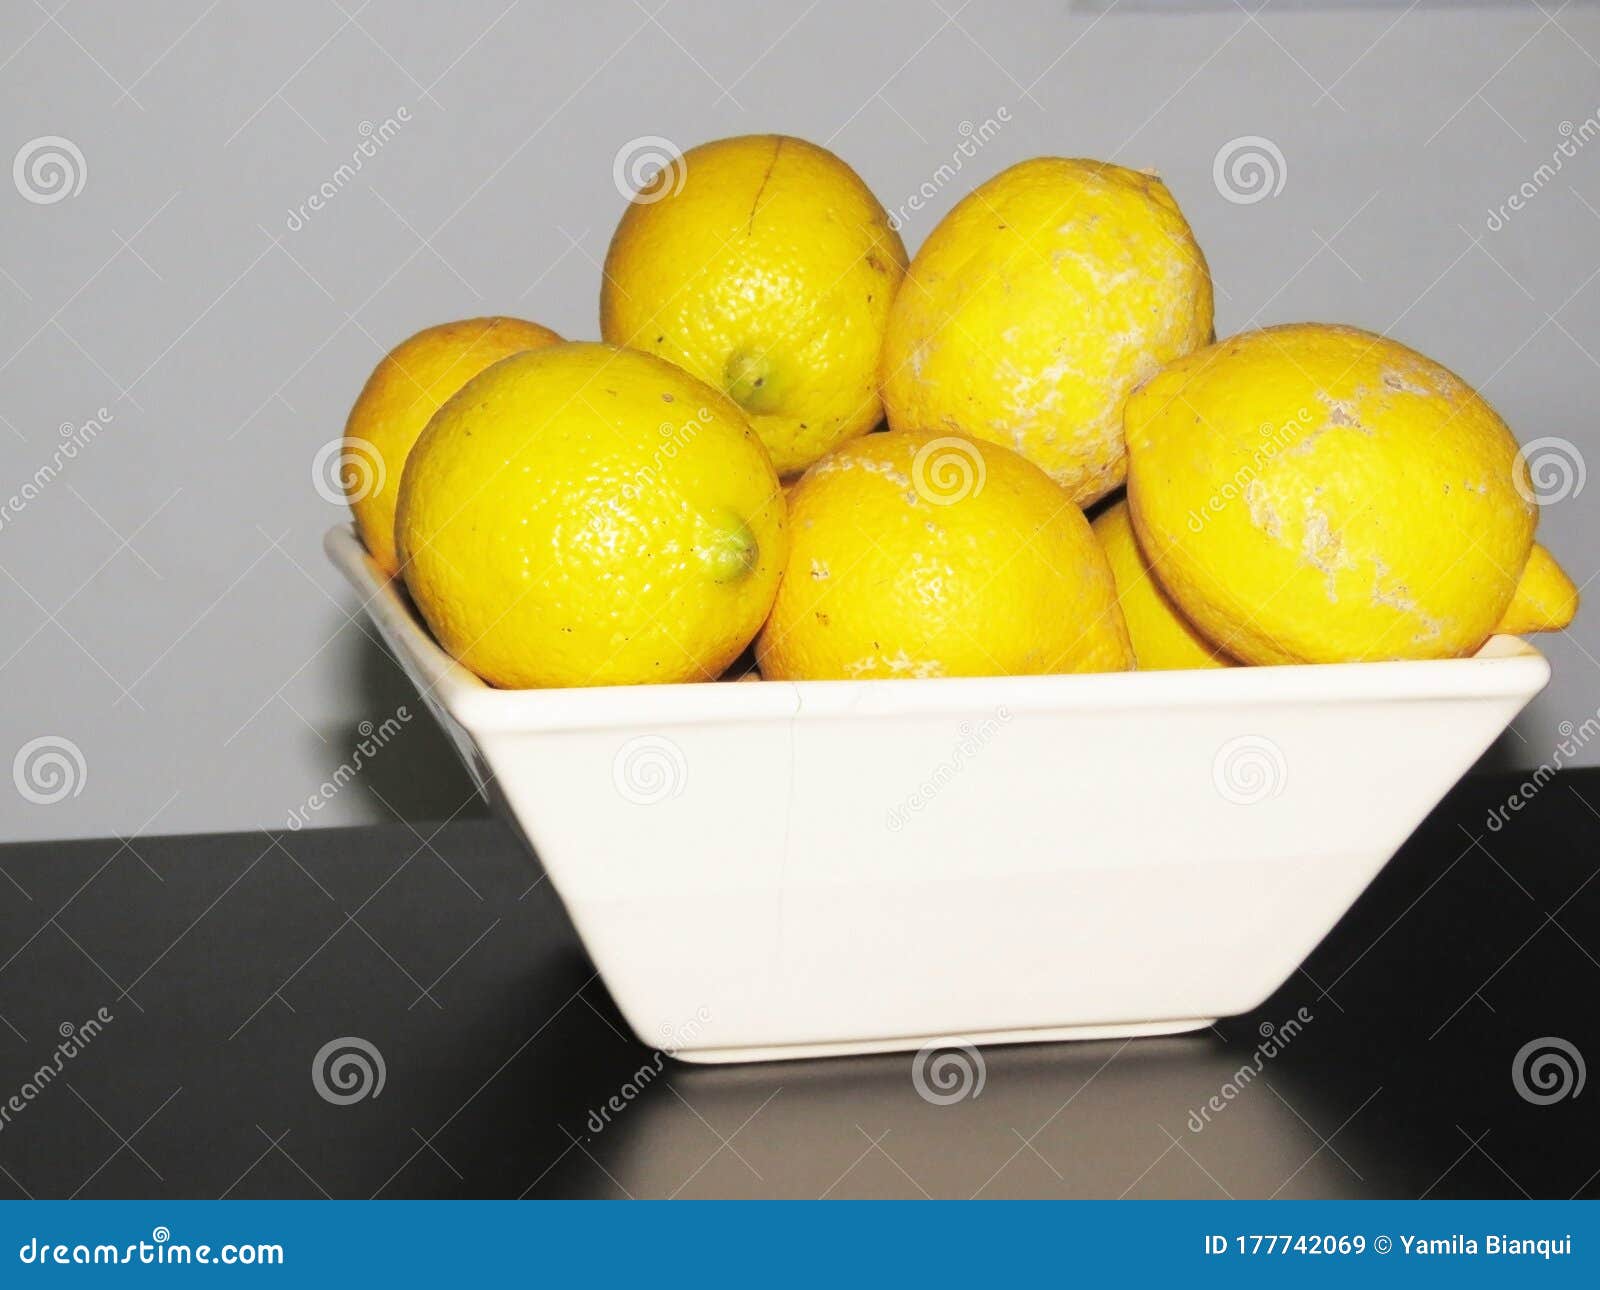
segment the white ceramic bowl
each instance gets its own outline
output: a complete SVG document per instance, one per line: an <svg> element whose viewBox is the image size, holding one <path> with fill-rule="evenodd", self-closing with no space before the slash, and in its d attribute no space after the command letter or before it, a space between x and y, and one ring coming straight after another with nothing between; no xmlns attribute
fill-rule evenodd
<svg viewBox="0 0 1600 1290"><path fill-rule="evenodd" d="M729 683L536 691L496 691L455 663L433 641L397 582L388 583L348 528L330 531L326 549L456 745L478 784L530 841L616 1003L641 1041L689 1061L736 1061L986 1043L1158 1034L1187 1030L1258 1006L1293 972L1435 804L1549 679L1546 660L1517 638L1494 637L1474 659L1147 673L886 681Z"/></svg>

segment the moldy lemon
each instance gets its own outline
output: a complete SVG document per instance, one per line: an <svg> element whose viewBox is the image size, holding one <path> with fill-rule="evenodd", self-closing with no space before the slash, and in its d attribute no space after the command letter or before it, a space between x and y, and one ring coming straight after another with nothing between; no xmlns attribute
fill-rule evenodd
<svg viewBox="0 0 1600 1290"><path fill-rule="evenodd" d="M437 639L452 655L494 686L553 687L714 680L745 649L769 611L785 558L784 502L769 456L737 406L678 367L639 352L593 343L566 343L504 359L469 382L436 414L412 451L401 485L397 530L407 587Z"/></svg>
<svg viewBox="0 0 1600 1290"><path fill-rule="evenodd" d="M1122 484L1126 469L1120 412L1127 393L1166 363L1207 342L1212 330L1212 287L1207 264L1175 200L1157 177L1103 162L1045 157L1019 163L971 192L936 226L913 260L891 313L882 359L881 383L890 426L959 432L1012 447L1048 472L1082 507Z"/></svg>
<svg viewBox="0 0 1600 1290"><path fill-rule="evenodd" d="M1207 637L1244 662L1260 664L1449 657L1472 654L1507 614L1532 551L1537 508L1517 485L1517 441L1490 405L1453 373L1396 341L1349 327L1300 323L1240 335L1178 360L1128 399L1129 501L1140 544L1167 593ZM1570 584L1547 571L1528 591L1526 618L1547 616Z"/></svg>

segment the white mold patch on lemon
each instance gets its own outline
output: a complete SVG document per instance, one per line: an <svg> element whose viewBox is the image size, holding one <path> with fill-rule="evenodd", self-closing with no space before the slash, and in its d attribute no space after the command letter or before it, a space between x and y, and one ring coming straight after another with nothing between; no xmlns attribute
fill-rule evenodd
<svg viewBox="0 0 1600 1290"><path fill-rule="evenodd" d="M1212 289L1207 264L1172 195L1156 176L1102 162L1046 157L1020 163L990 180L964 199L938 224L913 260L889 321L881 377L889 423L895 429L946 429L1012 447L1049 473L1079 506L1088 505L1123 482L1126 467L1120 417L1125 396L1161 366L1205 343L1212 330Z"/></svg>

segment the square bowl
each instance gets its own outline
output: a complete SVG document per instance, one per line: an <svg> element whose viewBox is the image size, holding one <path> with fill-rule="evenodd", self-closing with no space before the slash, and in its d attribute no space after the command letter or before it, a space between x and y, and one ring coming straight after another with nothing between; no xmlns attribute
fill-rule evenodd
<svg viewBox="0 0 1600 1290"><path fill-rule="evenodd" d="M1519 638L1494 636L1473 659L1164 672L872 681L721 683L514 691L491 689L437 646L398 582L387 579L349 528L331 530L324 545L486 795L532 846L615 1002L641 1042L687 1061L730 1062L976 1044L1178 1033L1257 1007L1296 969L1431 809L1550 678L1547 661Z"/></svg>

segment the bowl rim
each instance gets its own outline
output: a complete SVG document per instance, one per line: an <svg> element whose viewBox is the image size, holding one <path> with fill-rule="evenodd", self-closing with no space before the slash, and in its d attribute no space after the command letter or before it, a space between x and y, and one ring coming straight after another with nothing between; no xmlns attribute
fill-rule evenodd
<svg viewBox="0 0 1600 1290"><path fill-rule="evenodd" d="M1547 683L1551 668L1542 654L1519 636L1494 635L1470 658L1084 674L741 683L711 682L518 690L493 688L447 654L428 631L397 577L391 578L370 557L351 524L331 527L323 538L326 554L362 597L361 607L430 695L469 732L519 732L756 722L764 719L963 714L988 709L1012 714L1242 707L1301 702L1408 702L1445 698L1528 699Z"/></svg>

